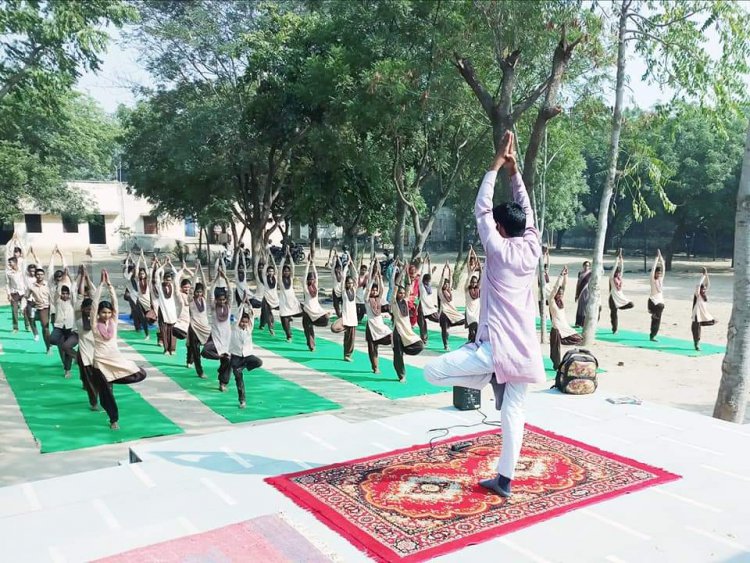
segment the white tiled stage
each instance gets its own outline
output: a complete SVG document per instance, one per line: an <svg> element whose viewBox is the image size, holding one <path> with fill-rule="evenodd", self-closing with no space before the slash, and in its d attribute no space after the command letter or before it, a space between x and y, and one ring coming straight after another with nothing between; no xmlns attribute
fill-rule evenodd
<svg viewBox="0 0 750 563"><path fill-rule="evenodd" d="M280 511L311 540L342 561L366 560L362 553L337 534L262 481L265 477L378 453L429 441L429 428L480 421L479 413L445 409L421 411L386 419L352 423L328 414L256 426L243 426L224 432L135 446L130 454L143 462L0 489L0 543L3 561L83 561ZM661 562L750 561L750 429L675 409L645 405L611 405L602 394L574 398L542 391L528 396L528 422L554 432L683 475L682 480L626 495L570 513L440 558L447 561L476 561L483 557L496 561L625 562ZM454 435L477 432L487 427L455 429ZM498 414L487 405L487 412L493 420Z"/></svg>

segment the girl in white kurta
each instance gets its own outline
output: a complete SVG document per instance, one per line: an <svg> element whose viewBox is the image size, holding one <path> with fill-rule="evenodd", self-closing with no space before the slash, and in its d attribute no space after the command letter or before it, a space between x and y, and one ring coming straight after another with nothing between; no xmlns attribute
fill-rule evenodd
<svg viewBox="0 0 750 563"><path fill-rule="evenodd" d="M135 288L137 292L137 297L136 302L143 316L144 321L142 327L144 331L145 339L149 339L149 326L155 322L156 318L156 313L152 306L150 286L151 288L151 282L148 271L146 267L146 261L142 250L135 267Z"/></svg>
<svg viewBox="0 0 750 563"><path fill-rule="evenodd" d="M362 257L360 257L359 272L357 277L356 300L356 305L358 321L361 321L365 314L366 287L369 281L368 269L366 265L362 263Z"/></svg>
<svg viewBox="0 0 750 563"><path fill-rule="evenodd" d="M176 340L174 336L173 329L177 319L177 306L175 297L176 291L173 271L165 272L164 268L167 263L171 267L171 259L167 257L167 262L161 265L155 270L154 295L158 303L158 308L159 324L164 354L173 355L176 350Z"/></svg>
<svg viewBox="0 0 750 563"><path fill-rule="evenodd" d="M564 267L560 275L551 288L549 299L549 312L552 325L550 333L550 358L555 369L557 369L561 360L561 345L576 345L582 343L582 338L569 323L564 308L564 295L567 284L568 276L568 268Z"/></svg>
<svg viewBox="0 0 750 563"><path fill-rule="evenodd" d="M442 271L440 284L441 286L439 304L440 311L439 320L444 348L447 352L449 349L448 341L449 337L449 327L464 325L465 321L464 315L458 311L453 300L451 284L451 270L447 261Z"/></svg>
<svg viewBox="0 0 750 563"><path fill-rule="evenodd" d="M691 318L692 319L691 328L694 342L695 350L700 350L701 330L702 326L713 326L717 322L708 310L708 290L710 285L709 276L706 268L703 268L701 279L695 290L693 300L693 306Z"/></svg>
<svg viewBox="0 0 750 563"><path fill-rule="evenodd" d="M421 339L426 346L428 340L427 320L439 323L440 321L437 294L432 285L432 274L434 271L431 265L431 261L428 255L423 263L421 275L419 279L418 286L419 298L417 322L419 327Z"/></svg>
<svg viewBox="0 0 750 563"><path fill-rule="evenodd" d="M179 287L179 291L175 294L175 300L177 308L177 319L174 325L173 330L174 337L181 340L187 339L190 323L190 303L192 296L192 283L191 278L194 274L186 265L183 260L182 267L176 274L175 281Z"/></svg>
<svg viewBox="0 0 750 563"><path fill-rule="evenodd" d="M131 318L133 321L134 327L137 332L143 330L146 336L148 335L148 323L143 310L139 302L139 294L138 281L137 277L139 273L138 264L140 264L140 257L137 263L133 262L132 256L129 252L123 265L123 274L125 281L125 290L123 296L130 306L131 312Z"/></svg>
<svg viewBox="0 0 750 563"><path fill-rule="evenodd" d="M205 280L201 265L197 262L193 280L193 291L189 302L190 316L190 324L188 329L187 346L187 366L194 365L198 377L205 378L201 360L201 348L209 340L211 333L211 327L208 314L208 307L205 292Z"/></svg>
<svg viewBox="0 0 750 563"><path fill-rule="evenodd" d="M352 263L349 261L349 273L346 277L342 279L339 291L341 295L341 316L331 326L331 331L335 333L344 333L344 344L343 348L344 360L350 362L354 349L354 341L357 327L359 322L357 312L356 294L355 287L356 272Z"/></svg>
<svg viewBox="0 0 750 563"><path fill-rule="evenodd" d="M653 265L650 277L650 294L647 307L651 317L650 340L655 342L660 328L661 319L665 305L663 294L663 284L665 276L664 260L659 249L657 255Z"/></svg>
<svg viewBox="0 0 750 563"><path fill-rule="evenodd" d="M208 359L219 360L218 376L219 382L228 380L230 368L230 357L229 348L231 337L231 304L230 300L231 288L223 268L220 268L209 291L208 299L211 316L211 333L210 338L203 347L202 356ZM219 279L226 284L226 289L217 290ZM220 382L220 391L224 390Z"/></svg>
<svg viewBox="0 0 750 563"><path fill-rule="evenodd" d="M274 323L273 310L279 308L279 302L278 283L276 275L276 266L272 254L269 253L268 257L270 262L266 269L261 271L261 279L263 298L261 309L260 328L266 325L268 326L270 335L274 335Z"/></svg>
<svg viewBox="0 0 750 563"><path fill-rule="evenodd" d="M344 276L342 264L337 252L332 248L329 254L329 258L328 265L331 269L332 290L331 294L335 315L340 319L342 315L341 307L342 295L342 289L344 282Z"/></svg>
<svg viewBox="0 0 750 563"><path fill-rule="evenodd" d="M383 285L380 267L377 266L367 288L369 297L365 304L367 317L366 339L368 348L368 355L370 360L373 373L380 373L379 368L379 345L392 345L392 330L385 324L382 312L382 297L385 293Z"/></svg>
<svg viewBox="0 0 750 563"><path fill-rule="evenodd" d="M424 348L424 343L413 329L410 320L406 289L400 283L400 274L394 268L394 282L396 289L392 297L391 310L394 326L392 337L394 360L394 365L399 381L405 382L406 376L403 355L418 355Z"/></svg>
<svg viewBox="0 0 750 563"><path fill-rule="evenodd" d="M94 377L101 405L109 415L110 429L118 429L119 413L113 392L112 384L130 384L142 381L146 376L146 372L131 360L126 359L119 350L117 339L118 312L117 297L106 270L102 270L102 280L95 297L91 312L92 316L91 321L94 340ZM110 302L102 299L105 287L109 293ZM96 319L92 319L95 313Z"/></svg>
<svg viewBox="0 0 750 563"><path fill-rule="evenodd" d="M293 318L302 316L302 306L297 297L294 289L295 265L288 248L287 252L282 261L281 268L282 275L279 290L279 314L281 322L286 338L287 342L291 342L292 338L291 325Z"/></svg>
<svg viewBox="0 0 750 563"><path fill-rule="evenodd" d="M616 334L619 322L618 315L618 310L623 310L632 309L634 305L625 295L623 291L623 283L624 261L621 248L614 264L613 276L610 279L610 293L609 300L610 316L612 329L612 333Z"/></svg>
<svg viewBox="0 0 750 563"><path fill-rule="evenodd" d="M329 320L329 315L322 307L319 302L318 293L318 279L317 270L313 261L309 258L305 273L305 285L303 305L303 327L306 339L307 345L310 351L314 351L315 347L315 338L314 327L327 327Z"/></svg>
<svg viewBox="0 0 750 563"><path fill-rule="evenodd" d="M480 315L480 295L481 269L481 265L472 248L470 251L469 268L469 272L464 289L465 297L465 315L466 325L468 329L468 338L469 342L475 342Z"/></svg>

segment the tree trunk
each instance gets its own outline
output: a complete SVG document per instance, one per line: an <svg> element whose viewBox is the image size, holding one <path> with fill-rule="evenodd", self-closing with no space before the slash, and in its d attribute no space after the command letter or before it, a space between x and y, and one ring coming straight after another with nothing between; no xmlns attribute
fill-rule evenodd
<svg viewBox="0 0 750 563"><path fill-rule="evenodd" d="M375 257L375 235L371 233L370 242L370 261L374 263Z"/></svg>
<svg viewBox="0 0 750 563"><path fill-rule="evenodd" d="M396 206L396 221L394 233L394 238L393 242L394 246L394 260L403 260L404 256L404 236L406 217L406 206L399 196L397 197Z"/></svg>
<svg viewBox="0 0 750 563"><path fill-rule="evenodd" d="M462 221L459 225L459 243L453 271L453 278L451 282L452 289L456 289L460 280L461 275L468 259L468 257L464 260L464 254L465 234L466 228Z"/></svg>
<svg viewBox="0 0 750 563"><path fill-rule="evenodd" d="M557 250L561 250L562 248L562 243L564 235L566 231L566 229L561 229L557 231L557 236L555 248Z"/></svg>
<svg viewBox="0 0 750 563"><path fill-rule="evenodd" d="M666 249L665 264L665 268L668 272L672 270L673 257L681 247L685 232L685 225L681 222L676 226L671 240Z"/></svg>
<svg viewBox="0 0 750 563"><path fill-rule="evenodd" d="M197 261L200 261L200 253L202 249L203 233L203 228L199 226L199 237L196 258Z"/></svg>
<svg viewBox="0 0 750 563"><path fill-rule="evenodd" d="M317 219L311 219L309 227L309 253L310 256L314 261L315 257L316 244L318 237L318 224Z"/></svg>
<svg viewBox="0 0 750 563"><path fill-rule="evenodd" d="M629 14L628 10L632 0L622 0L620 7L620 14L618 28L618 45L616 83L616 95L614 111L612 118L612 128L609 155L609 164L606 181L602 195L599 211L598 221L589 291L590 295L587 308L583 336L585 345L592 345L595 339L599 315L601 296L600 286L603 275L603 258L605 237L607 229L609 209L615 186L615 181L619 150L619 144L622 125L622 115L624 95L624 85L626 66L626 26Z"/></svg>
<svg viewBox="0 0 750 563"><path fill-rule="evenodd" d="M714 417L741 424L744 420L750 385L750 128L749 126L746 142L740 185L738 192L735 224L734 253L735 262L733 308L728 327L727 349L722 365L722 376L713 415Z"/></svg>

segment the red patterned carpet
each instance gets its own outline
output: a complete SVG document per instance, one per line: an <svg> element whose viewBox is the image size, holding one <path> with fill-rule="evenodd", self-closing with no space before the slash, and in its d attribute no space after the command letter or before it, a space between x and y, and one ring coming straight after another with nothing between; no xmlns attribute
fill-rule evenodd
<svg viewBox="0 0 750 563"><path fill-rule="evenodd" d="M643 488L680 478L663 470L527 425L522 451L513 485L513 496L506 500L478 486L478 480L493 476L502 439L498 431L489 431L440 442L431 449L428 444L361 459L271 478L267 481L342 535L359 548L379 560L419 561L475 544L581 507ZM448 446L458 441L471 441L473 445L459 453L452 452Z"/></svg>

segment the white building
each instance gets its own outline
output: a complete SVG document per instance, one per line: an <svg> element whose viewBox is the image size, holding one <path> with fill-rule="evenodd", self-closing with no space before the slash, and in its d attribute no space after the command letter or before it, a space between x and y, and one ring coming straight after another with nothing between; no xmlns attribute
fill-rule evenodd
<svg viewBox="0 0 750 563"><path fill-rule="evenodd" d="M0 244L5 244L15 231L27 246L31 245L34 249L46 254L56 245L64 252L79 253L91 248L94 255L114 254L132 249L134 244L147 252L155 250L167 252L179 241L195 248L199 240L199 227L194 221L155 216L152 205L144 199L128 193L126 184L117 182L70 182L69 186L81 190L97 210L94 220L81 223L69 220L59 215L44 213L32 207L24 208L24 215L12 225L3 225ZM249 249L250 245L250 234L246 233L242 240ZM242 225L237 225L237 233L242 232ZM221 242L218 237L210 242Z"/></svg>

